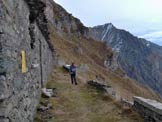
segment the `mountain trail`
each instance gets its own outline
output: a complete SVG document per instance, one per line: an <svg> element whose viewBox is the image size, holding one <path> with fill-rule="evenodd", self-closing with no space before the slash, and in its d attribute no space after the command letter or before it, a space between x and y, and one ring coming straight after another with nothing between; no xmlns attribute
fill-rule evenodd
<svg viewBox="0 0 162 122"><path fill-rule="evenodd" d="M42 114L42 113L38 111L35 121L36 122L142 122L141 118L135 113L130 109L124 110L120 104L116 102L110 97L105 95L104 93L89 86L84 82L80 80L81 76L78 75L79 78L77 78L78 82L78 85L72 85L71 83L69 74L63 71L60 72L58 71L53 74L51 78L47 84L47 88L56 88L56 97L50 98L42 98L40 103L43 103L43 101L47 101L52 104L52 108L48 112L52 117L49 119L43 119Z"/></svg>

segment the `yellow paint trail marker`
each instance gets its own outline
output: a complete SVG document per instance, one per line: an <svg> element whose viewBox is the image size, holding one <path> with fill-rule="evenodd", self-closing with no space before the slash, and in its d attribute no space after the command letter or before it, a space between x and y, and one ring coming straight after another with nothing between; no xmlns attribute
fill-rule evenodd
<svg viewBox="0 0 162 122"><path fill-rule="evenodd" d="M23 50L21 51L22 61L22 73L26 73L27 71L26 62L25 51Z"/></svg>

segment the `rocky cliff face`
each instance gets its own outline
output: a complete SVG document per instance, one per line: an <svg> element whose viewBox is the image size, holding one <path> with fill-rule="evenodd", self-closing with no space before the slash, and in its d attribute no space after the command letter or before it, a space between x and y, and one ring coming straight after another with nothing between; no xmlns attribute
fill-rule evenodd
<svg viewBox="0 0 162 122"><path fill-rule="evenodd" d="M55 60L53 53L54 49L50 45L47 27L47 23L44 12L45 4L40 0L18 0L20 1L12 0L1 0L0 3L0 122L31 122L33 119L33 117L37 103L38 103L41 91L41 85L46 81L51 70ZM26 62L27 72L23 74L21 68L22 62L21 51L24 50L26 55L25 58Z"/></svg>
<svg viewBox="0 0 162 122"><path fill-rule="evenodd" d="M46 2L46 13L45 11L48 20L50 24L51 23L54 26L58 33L61 35L64 33L69 34L82 35L86 35L86 34L88 30L88 28L83 25L80 21L80 20L76 18L70 14L63 8L52 0L45 0Z"/></svg>
<svg viewBox="0 0 162 122"><path fill-rule="evenodd" d="M118 54L117 60L119 67L121 67L126 72L128 76L136 80L145 85L147 85L153 89L158 93L162 94L161 85L162 87L162 61L161 63L162 57L162 48L159 46L148 41L144 39L138 38L134 36L128 32L127 31L118 29L114 27L111 23L95 27L90 29L89 35L93 38L105 42L110 46L111 46L114 51Z"/></svg>

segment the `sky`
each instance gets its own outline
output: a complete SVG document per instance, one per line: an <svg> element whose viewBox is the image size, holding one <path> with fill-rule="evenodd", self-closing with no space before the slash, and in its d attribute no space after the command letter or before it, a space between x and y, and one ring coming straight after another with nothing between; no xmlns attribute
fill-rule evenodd
<svg viewBox="0 0 162 122"><path fill-rule="evenodd" d="M132 33L136 36L144 38L157 44L162 45L162 0L53 0L63 6L66 10L74 16L80 19L82 23L86 26L91 27L98 25L102 25L106 23L111 23L115 26L120 29L124 29Z"/></svg>

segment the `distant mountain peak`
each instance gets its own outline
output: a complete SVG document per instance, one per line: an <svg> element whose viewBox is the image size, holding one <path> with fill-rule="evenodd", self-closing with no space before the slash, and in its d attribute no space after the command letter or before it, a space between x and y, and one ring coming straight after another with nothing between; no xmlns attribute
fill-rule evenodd
<svg viewBox="0 0 162 122"><path fill-rule="evenodd" d="M103 25L103 28L105 28L102 33L103 34L101 40L103 41L104 40L106 36L109 31L110 30L114 27L112 23L108 23L108 24Z"/></svg>
<svg viewBox="0 0 162 122"><path fill-rule="evenodd" d="M108 46L110 46L114 52L118 53L117 61L119 65L119 67L126 71L127 75L132 78L143 84L146 84L151 88L162 95L162 91L160 86L162 86L162 75L161 77L162 69L162 65L161 61L162 57L162 51L161 47L144 39L136 37L128 31L116 28L112 23L107 23L107 24L96 26L90 30L90 36L95 39L106 42Z"/></svg>
<svg viewBox="0 0 162 122"><path fill-rule="evenodd" d="M111 23L107 23L102 26L106 26L107 27L108 26L113 27L115 26Z"/></svg>
<svg viewBox="0 0 162 122"><path fill-rule="evenodd" d="M116 27L111 23L106 23L102 25L95 26L92 28L100 28L100 27L104 28L111 27L111 28Z"/></svg>

